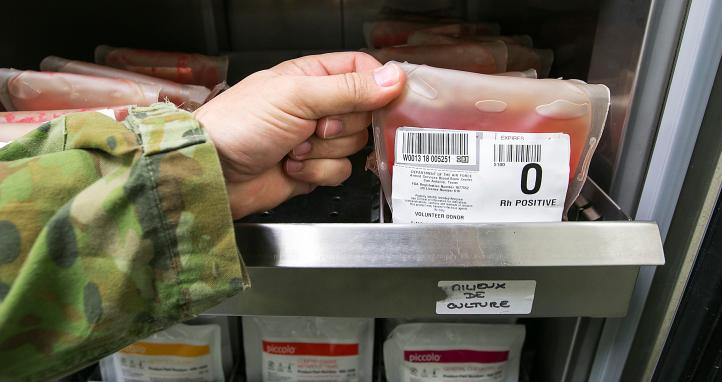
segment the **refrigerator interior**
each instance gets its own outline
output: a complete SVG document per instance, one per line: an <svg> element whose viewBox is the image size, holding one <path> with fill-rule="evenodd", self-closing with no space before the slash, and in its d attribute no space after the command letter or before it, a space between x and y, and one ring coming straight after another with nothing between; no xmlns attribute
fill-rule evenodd
<svg viewBox="0 0 722 382"><path fill-rule="evenodd" d="M411 14L432 18L498 22L503 34L529 34L533 39L535 47L552 49L555 55L550 77L574 78L607 85L612 91L612 104L606 127L590 169L590 176L599 186L589 188L584 195L591 199L579 203L575 211L579 220L625 220L634 214L643 174L638 175L636 188L616 185L618 171L642 168L655 132L641 133L628 123L632 110L633 93L640 74L638 66L652 1L600 0L430 0L426 2L369 0L181 0L95 2L91 1L56 2L47 0L39 2L12 1L4 6L6 16L1 27L6 36L0 43L0 66L37 70L39 62L48 54L92 62L94 48L101 44L129 47L193 52L230 56L229 83L233 84L249 74L294 57L340 50L357 50L365 47L362 26L365 21ZM476 322L516 322L526 325L527 335L523 351L521 380L550 381L584 380L589 373L605 315L596 313L593 317L575 316L571 313L558 316L551 310L531 317L474 317L466 319ZM242 223L380 223L389 218L379 193L379 183L372 174L364 170L365 157L372 150L370 145L353 159L354 175L339 188L321 188L310 195L296 198L273 210L247 217ZM406 317L377 315L375 377L383 381L380 350L388 329L387 318L422 320L439 317ZM634 131L645 146L634 163L623 162L625 141ZM243 380L243 356L240 338L232 338L233 359L236 364L233 380ZM609 279L618 270L633 280L636 274L611 266L603 276ZM240 337L240 320L233 318L229 320L234 336ZM373 272L374 277L392 276L392 269ZM602 190L624 201L619 208ZM558 303L560 312L564 307L564 301ZM398 276L413 279L414 274ZM570 274L577 268L568 267ZM588 301L592 305L602 301Z"/></svg>

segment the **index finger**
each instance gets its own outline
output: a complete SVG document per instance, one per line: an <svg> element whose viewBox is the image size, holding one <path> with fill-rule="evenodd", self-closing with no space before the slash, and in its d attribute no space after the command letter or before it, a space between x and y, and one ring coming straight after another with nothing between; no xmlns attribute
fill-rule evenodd
<svg viewBox="0 0 722 382"><path fill-rule="evenodd" d="M278 74L287 75L294 75L317 76L341 74L357 72L371 71L383 65L370 55L362 52L336 52L324 54L307 56L283 62L270 69L272 71Z"/></svg>

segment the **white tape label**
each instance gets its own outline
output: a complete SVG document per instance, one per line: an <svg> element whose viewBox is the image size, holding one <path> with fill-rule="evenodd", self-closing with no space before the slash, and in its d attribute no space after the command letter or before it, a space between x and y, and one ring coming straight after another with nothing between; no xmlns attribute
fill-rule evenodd
<svg viewBox="0 0 722 382"><path fill-rule="evenodd" d="M491 280L487 281L439 281L438 285L447 295L446 299L436 302L436 314L445 315L481 314L500 315L529 314L532 310L536 284L535 280Z"/></svg>

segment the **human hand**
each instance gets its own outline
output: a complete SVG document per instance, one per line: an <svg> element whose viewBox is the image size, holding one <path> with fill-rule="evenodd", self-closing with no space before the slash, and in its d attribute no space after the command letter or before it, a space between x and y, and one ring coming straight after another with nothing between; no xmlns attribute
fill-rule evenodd
<svg viewBox="0 0 722 382"><path fill-rule="evenodd" d="M347 157L364 147L368 139L367 127L371 120L370 112L389 103L401 93L405 76L398 66L391 64L383 66L368 54L357 52L343 52L304 57L284 62L270 69L255 73L196 110L194 114L214 142L221 161L233 217L237 219L251 213L267 210L294 196L310 192L317 186L331 186L340 184L351 175L351 164Z"/></svg>

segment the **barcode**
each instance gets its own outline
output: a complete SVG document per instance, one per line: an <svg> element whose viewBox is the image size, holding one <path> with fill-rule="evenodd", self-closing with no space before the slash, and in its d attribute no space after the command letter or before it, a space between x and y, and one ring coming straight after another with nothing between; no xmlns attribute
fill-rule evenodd
<svg viewBox="0 0 722 382"><path fill-rule="evenodd" d="M402 153L409 154L424 154L447 155L469 155L469 134L465 133L422 132L403 132L402 137Z"/></svg>
<svg viewBox="0 0 722 382"><path fill-rule="evenodd" d="M494 161L498 163L503 162L541 162L541 152L542 144L494 144Z"/></svg>

